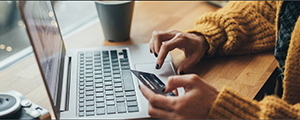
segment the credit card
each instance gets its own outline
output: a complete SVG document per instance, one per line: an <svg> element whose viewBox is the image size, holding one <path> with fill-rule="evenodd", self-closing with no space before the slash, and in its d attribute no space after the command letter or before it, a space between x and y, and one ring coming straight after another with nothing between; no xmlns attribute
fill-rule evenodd
<svg viewBox="0 0 300 120"><path fill-rule="evenodd" d="M134 70L130 70L142 83L150 89L157 94L160 94L170 96L177 96L172 92L166 93L166 94L164 93L165 89L165 85L155 74L144 72Z"/></svg>

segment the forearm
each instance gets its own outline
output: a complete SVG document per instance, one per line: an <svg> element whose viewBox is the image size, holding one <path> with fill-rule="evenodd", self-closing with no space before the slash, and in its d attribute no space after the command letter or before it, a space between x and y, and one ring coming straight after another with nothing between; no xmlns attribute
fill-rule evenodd
<svg viewBox="0 0 300 120"><path fill-rule="evenodd" d="M294 106L287 103L281 99L277 97L273 96L266 96L262 101L258 102L254 100L246 99L238 94L232 90L225 88L220 93L212 107L209 114L208 118L217 119L299 119L300 114L299 112L300 106L296 104Z"/></svg>
<svg viewBox="0 0 300 120"><path fill-rule="evenodd" d="M241 2L229 2L227 6L221 9L216 12L207 13L202 16L196 20L196 24L194 28L187 32L197 32L203 34L209 44L209 49L207 53L210 56L215 55L234 55L255 53L274 49L275 43L275 33L274 26L275 10L270 8L272 7L268 4L264 4L261 2ZM267 7L269 7L268 11L266 12Z"/></svg>

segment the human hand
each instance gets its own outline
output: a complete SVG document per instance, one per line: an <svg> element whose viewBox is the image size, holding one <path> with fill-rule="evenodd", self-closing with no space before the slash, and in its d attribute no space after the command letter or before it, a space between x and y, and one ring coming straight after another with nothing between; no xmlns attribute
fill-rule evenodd
<svg viewBox="0 0 300 120"><path fill-rule="evenodd" d="M199 77L193 74L188 74L190 75L171 76L166 86L165 93L170 92L178 87L184 87L185 91L184 95L175 97L171 96L167 96L156 94L151 90L145 86L141 84L140 88L143 94L149 102L149 114L152 118L175 119L202 119L206 118L214 101L219 93L215 88L208 84Z"/></svg>
<svg viewBox="0 0 300 120"><path fill-rule="evenodd" d="M203 35L198 34L194 33L185 33L180 31L174 30L166 32L162 31L155 31L153 32L152 37L149 44L150 50L150 52L154 54L157 58L157 62L156 69L160 69L163 64L164 60L166 57L169 51L174 50L172 49L178 48L184 51L186 58L186 60L179 66L178 70L178 74L188 73L189 68L199 62L205 54L208 49L209 46Z"/></svg>

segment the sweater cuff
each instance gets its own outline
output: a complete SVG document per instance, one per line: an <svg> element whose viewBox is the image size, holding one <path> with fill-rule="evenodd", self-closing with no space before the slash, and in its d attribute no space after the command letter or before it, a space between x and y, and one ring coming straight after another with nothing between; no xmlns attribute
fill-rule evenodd
<svg viewBox="0 0 300 120"><path fill-rule="evenodd" d="M259 118L257 113L259 110L260 109L257 104L258 102L253 100L249 100L244 98L239 95L234 91L230 89L226 88L224 88L219 94L212 107L209 113L208 118L211 119L255 119Z"/></svg>
<svg viewBox="0 0 300 120"><path fill-rule="evenodd" d="M227 38L225 37L227 36L224 30L219 26L217 21L213 21L212 19L218 19L219 15L214 13L206 13L211 15L206 15L206 14L196 20L196 26L192 29L185 32L192 33L198 33L202 34L205 38L209 45L209 48L206 55L209 57L213 56L217 51L220 46L225 42Z"/></svg>

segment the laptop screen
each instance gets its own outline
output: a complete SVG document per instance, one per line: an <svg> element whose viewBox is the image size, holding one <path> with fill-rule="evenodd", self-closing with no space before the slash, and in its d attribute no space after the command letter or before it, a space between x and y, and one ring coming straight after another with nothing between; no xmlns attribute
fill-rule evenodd
<svg viewBox="0 0 300 120"><path fill-rule="evenodd" d="M46 82L45 82L51 95L51 98L55 106L57 100L56 95L58 90L57 86L58 86L61 60L62 59L63 43L60 32L51 3L50 1L27 1L23 9L23 17L25 20L28 33L31 39L31 43L36 55L37 60L39 63L41 71Z"/></svg>

